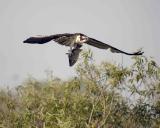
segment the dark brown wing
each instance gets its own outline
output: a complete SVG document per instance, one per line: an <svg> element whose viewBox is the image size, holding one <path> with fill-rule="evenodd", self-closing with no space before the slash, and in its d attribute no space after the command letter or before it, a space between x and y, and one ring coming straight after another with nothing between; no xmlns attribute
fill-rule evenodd
<svg viewBox="0 0 160 128"><path fill-rule="evenodd" d="M72 50L71 54L68 54L69 62L69 66L73 66L77 61L79 57L79 55L82 50L83 49L76 48Z"/></svg>
<svg viewBox="0 0 160 128"><path fill-rule="evenodd" d="M138 52L131 53L125 52L116 48L104 43L92 38L89 38L87 42L86 43L95 47L102 49L109 49L110 47L111 52L116 53L122 53L128 55L141 55L145 52L138 51Z"/></svg>
<svg viewBox="0 0 160 128"><path fill-rule="evenodd" d="M63 40L67 40L65 39L69 37L74 34L65 33L63 34L59 34L47 36L43 36L31 37L27 39L24 41L23 40L24 43L39 44L43 44L49 42L49 41L53 40L63 45L66 45L62 43L65 41Z"/></svg>

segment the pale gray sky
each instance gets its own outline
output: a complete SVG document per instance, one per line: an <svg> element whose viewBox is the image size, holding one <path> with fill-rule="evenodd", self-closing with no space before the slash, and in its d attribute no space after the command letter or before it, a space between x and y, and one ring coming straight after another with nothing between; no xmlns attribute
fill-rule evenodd
<svg viewBox="0 0 160 128"><path fill-rule="evenodd" d="M75 75L74 67L68 67L68 59L65 54L69 49L52 42L42 45L35 45L23 44L22 41L30 36L39 35L47 35L70 32L71 33L80 32L92 37L110 44L118 48L129 52L134 51L140 48L143 48L145 55L154 57L159 64L160 60L159 56L160 44L160 12L160 0L1 0L0 3L0 75L0 85L17 84L26 78L28 74L30 74L37 78L45 78L45 69L53 70L55 76L63 78L67 78ZM84 48L91 48L94 53L96 62L98 63L104 60L121 62L122 54L113 54L108 51L105 51L87 46ZM129 61L131 61L130 57L124 56L124 64L128 64Z"/></svg>

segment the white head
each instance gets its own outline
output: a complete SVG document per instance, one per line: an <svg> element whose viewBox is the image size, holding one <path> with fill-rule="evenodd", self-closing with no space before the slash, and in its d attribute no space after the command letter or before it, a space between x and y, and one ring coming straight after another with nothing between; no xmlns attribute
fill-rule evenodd
<svg viewBox="0 0 160 128"><path fill-rule="evenodd" d="M83 43L87 41L88 39L88 37L82 34L77 34L76 41L78 43Z"/></svg>

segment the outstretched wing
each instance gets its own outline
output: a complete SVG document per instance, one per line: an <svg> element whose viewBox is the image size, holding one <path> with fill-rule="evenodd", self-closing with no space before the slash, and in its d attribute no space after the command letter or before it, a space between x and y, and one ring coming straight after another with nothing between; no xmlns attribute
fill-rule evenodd
<svg viewBox="0 0 160 128"><path fill-rule="evenodd" d="M31 37L27 39L24 41L23 40L24 43L39 44L43 44L48 42L52 40L53 40L59 43L60 44L65 45L65 43L64 43L68 37L69 37L73 34L65 33L63 34L59 34L47 36L43 36Z"/></svg>
<svg viewBox="0 0 160 128"><path fill-rule="evenodd" d="M145 52L140 51L132 53L129 53L118 49L109 45L104 43L92 38L91 39L90 37L86 43L95 47L102 49L109 49L110 47L111 52L116 53L122 53L128 55L141 55Z"/></svg>
<svg viewBox="0 0 160 128"><path fill-rule="evenodd" d="M77 61L79 57L79 55L82 50L83 49L76 48L72 50L71 54L68 54L69 62L69 66L73 66Z"/></svg>

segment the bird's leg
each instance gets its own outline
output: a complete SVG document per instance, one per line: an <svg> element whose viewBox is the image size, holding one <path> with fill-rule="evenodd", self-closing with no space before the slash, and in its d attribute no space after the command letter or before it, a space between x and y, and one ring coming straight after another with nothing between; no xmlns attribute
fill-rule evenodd
<svg viewBox="0 0 160 128"><path fill-rule="evenodd" d="M72 46L70 46L69 54L70 53L72 53Z"/></svg>
<svg viewBox="0 0 160 128"><path fill-rule="evenodd" d="M65 54L68 54L70 56L72 53L72 46L70 46L70 50L69 48L68 53Z"/></svg>

